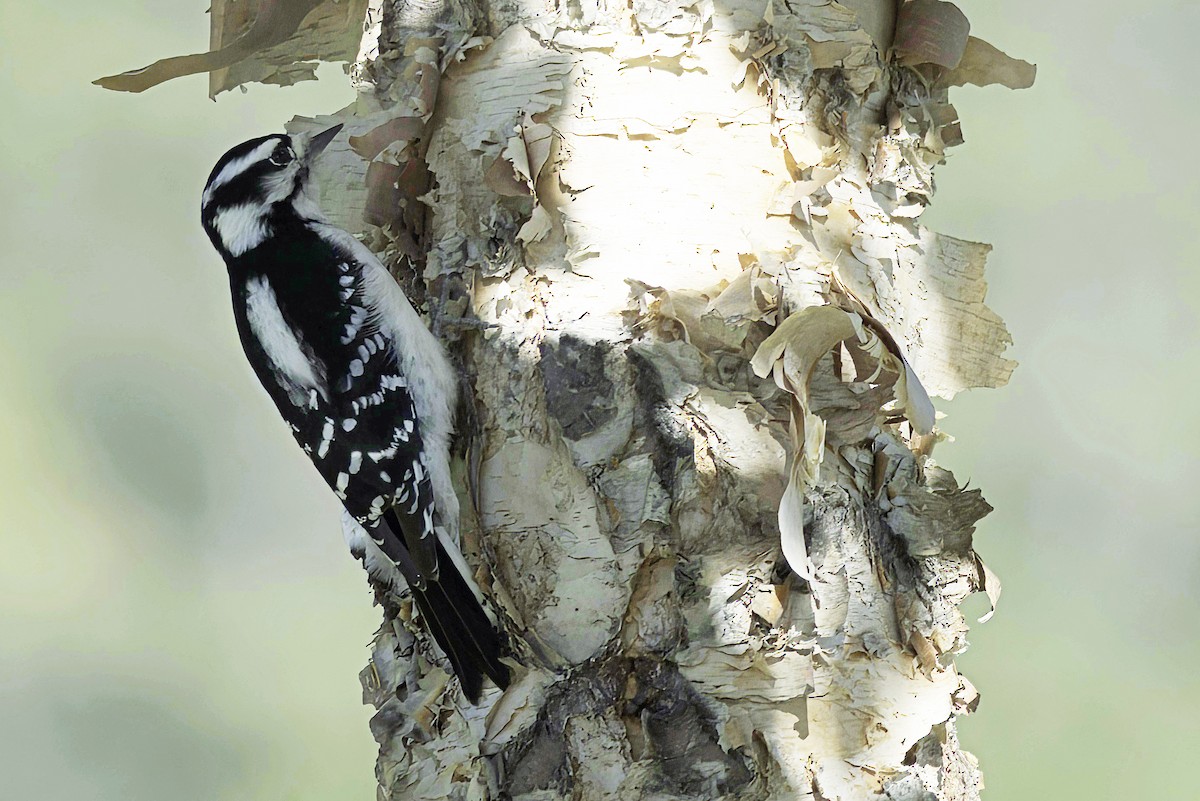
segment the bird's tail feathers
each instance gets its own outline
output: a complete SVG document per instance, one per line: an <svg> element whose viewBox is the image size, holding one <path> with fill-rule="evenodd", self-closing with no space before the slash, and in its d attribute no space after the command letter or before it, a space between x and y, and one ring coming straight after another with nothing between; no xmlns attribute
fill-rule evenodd
<svg viewBox="0 0 1200 801"><path fill-rule="evenodd" d="M439 576L420 589L410 584L415 603L434 639L448 658L462 685L464 693L473 703L479 700L485 674L500 688L507 688L510 680L510 671L500 660L502 645L500 635L459 569L439 540L437 544L438 552Z"/></svg>

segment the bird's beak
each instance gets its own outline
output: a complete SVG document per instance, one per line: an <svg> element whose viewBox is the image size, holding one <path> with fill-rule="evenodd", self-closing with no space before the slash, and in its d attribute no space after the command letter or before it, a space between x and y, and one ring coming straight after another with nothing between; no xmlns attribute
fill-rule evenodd
<svg viewBox="0 0 1200 801"><path fill-rule="evenodd" d="M320 154L330 143L343 128L343 124L339 124L313 136L309 141L306 156L306 160L310 162L316 159Z"/></svg>

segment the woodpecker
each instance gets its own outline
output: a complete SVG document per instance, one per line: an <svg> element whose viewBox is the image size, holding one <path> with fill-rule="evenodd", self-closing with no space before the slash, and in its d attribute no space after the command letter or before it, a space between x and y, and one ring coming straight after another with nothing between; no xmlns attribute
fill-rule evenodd
<svg viewBox="0 0 1200 801"><path fill-rule="evenodd" d="M274 134L246 141L225 153L213 168L202 194L201 224L228 268L236 325L246 357L299 444L343 505L352 552L386 579L398 573L407 584L424 624L448 659L468 700L478 702L485 675L501 688L508 686L510 672L500 660L501 639L476 593L456 544L459 506L451 483L449 449L456 405L456 373L438 340L426 327L397 283L371 250L347 232L331 224L319 208L312 179L312 164L341 129L340 125L313 136Z"/></svg>

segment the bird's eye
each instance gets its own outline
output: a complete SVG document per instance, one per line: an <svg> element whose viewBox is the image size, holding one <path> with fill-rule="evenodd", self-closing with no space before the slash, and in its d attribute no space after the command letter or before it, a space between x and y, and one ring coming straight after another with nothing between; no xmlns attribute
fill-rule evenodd
<svg viewBox="0 0 1200 801"><path fill-rule="evenodd" d="M280 167L285 166L295 158L295 154L289 146L281 143L273 152L269 160L273 165Z"/></svg>

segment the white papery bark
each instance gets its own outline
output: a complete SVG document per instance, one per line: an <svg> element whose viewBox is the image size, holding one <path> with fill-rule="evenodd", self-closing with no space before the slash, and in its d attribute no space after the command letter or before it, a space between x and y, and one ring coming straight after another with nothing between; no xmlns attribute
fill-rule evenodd
<svg viewBox="0 0 1200 801"><path fill-rule="evenodd" d="M416 300L424 297L474 388L478 517L464 520L464 548L513 641L518 678L507 692L491 691L479 708L465 704L399 598L383 598L388 617L363 676L380 750L378 772L382 799L975 799L982 784L974 759L958 746L955 720L974 706L976 693L953 665L968 629L956 605L970 592L999 589L971 548L973 525L989 507L929 458L938 436L929 399L1007 381L1005 326L983 303L986 247L933 233L919 225L944 148L960 140L944 87L968 81L1020 83L1023 67L956 27L913 23L950 5L918 0L896 15L895 3L866 0L531 1L376 0L354 71L360 102L336 116L360 139L329 158L324 204L389 255Z"/></svg>

